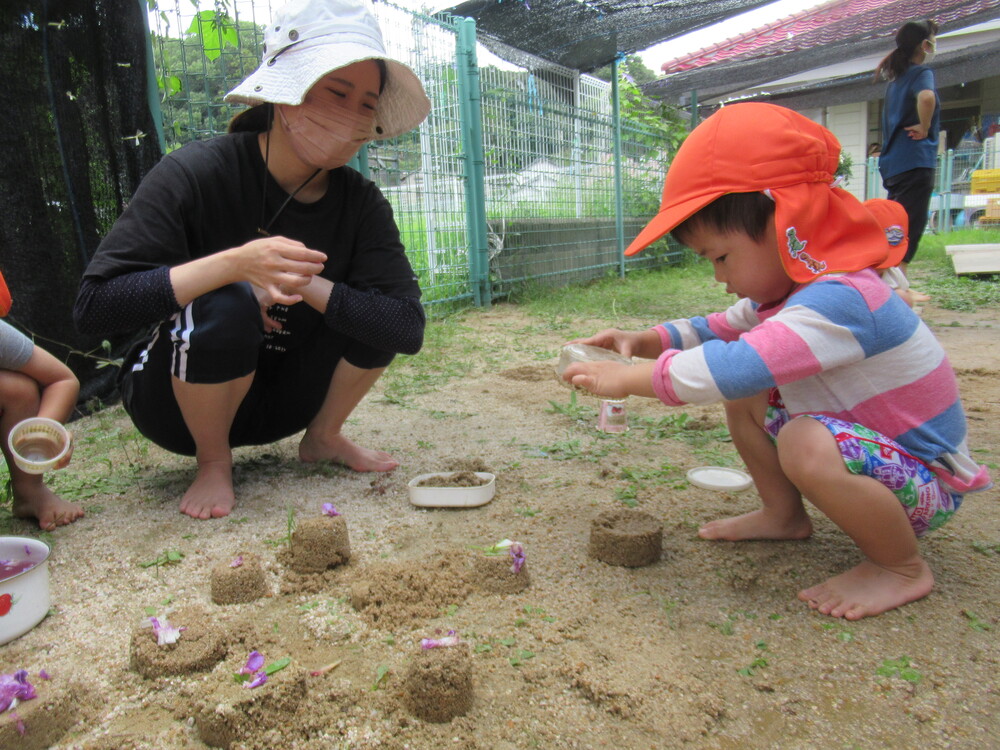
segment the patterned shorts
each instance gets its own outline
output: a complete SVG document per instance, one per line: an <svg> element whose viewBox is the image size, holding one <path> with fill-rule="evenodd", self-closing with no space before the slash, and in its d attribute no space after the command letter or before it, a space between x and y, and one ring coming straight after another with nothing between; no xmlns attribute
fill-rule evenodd
<svg viewBox="0 0 1000 750"><path fill-rule="evenodd" d="M836 439L846 466L851 473L870 477L880 482L896 495L904 509L917 537L941 526L950 519L962 502L963 495L950 492L942 485L926 464L910 454L894 440L861 425L822 415L806 415L822 423ZM777 392L772 391L765 418L765 427L774 440L790 418Z"/></svg>

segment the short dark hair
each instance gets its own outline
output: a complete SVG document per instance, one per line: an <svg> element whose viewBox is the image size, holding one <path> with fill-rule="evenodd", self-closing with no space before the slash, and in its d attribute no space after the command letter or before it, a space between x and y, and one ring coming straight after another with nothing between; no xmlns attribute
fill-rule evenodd
<svg viewBox="0 0 1000 750"><path fill-rule="evenodd" d="M689 246L686 240L695 230L704 228L724 233L738 232L745 234L758 243L764 238L770 218L774 215L775 207L774 201L761 192L728 193L710 203L682 222L670 232L677 242Z"/></svg>

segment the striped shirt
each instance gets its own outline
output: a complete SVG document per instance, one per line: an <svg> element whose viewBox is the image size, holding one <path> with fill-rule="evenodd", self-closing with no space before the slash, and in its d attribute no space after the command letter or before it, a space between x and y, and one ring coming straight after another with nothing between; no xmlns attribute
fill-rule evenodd
<svg viewBox="0 0 1000 750"><path fill-rule="evenodd" d="M987 471L970 458L966 445L966 423L955 376L943 349L924 322L870 268L859 272L827 275L794 291L782 304L764 309L745 298L722 313L665 323L656 327L664 349L654 369L653 388L665 404L708 403L747 397L775 386L790 415L822 414L857 423L892 438L926 464L956 493L985 489L991 485Z"/></svg>

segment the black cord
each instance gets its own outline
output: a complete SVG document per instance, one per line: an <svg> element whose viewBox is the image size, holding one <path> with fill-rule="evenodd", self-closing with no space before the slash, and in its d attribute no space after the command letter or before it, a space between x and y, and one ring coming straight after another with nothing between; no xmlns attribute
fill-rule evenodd
<svg viewBox="0 0 1000 750"><path fill-rule="evenodd" d="M323 170L319 167L286 198L279 208L272 216L270 220L265 224L267 188L270 136L273 125L274 107L273 103L268 103L268 126L265 136L265 168L263 178L261 218L257 232L263 236L270 236L269 229L294 197Z"/></svg>

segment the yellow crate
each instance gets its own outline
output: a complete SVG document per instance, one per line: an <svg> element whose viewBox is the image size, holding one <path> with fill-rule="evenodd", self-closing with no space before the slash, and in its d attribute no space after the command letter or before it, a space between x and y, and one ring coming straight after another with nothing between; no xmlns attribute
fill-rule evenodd
<svg viewBox="0 0 1000 750"><path fill-rule="evenodd" d="M972 193L991 193L1000 192L1000 169L992 169L990 170L974 170L971 176L971 186L970 188Z"/></svg>
<svg viewBox="0 0 1000 750"><path fill-rule="evenodd" d="M1000 219L1000 199L993 199L988 201L985 211L984 216L991 219Z"/></svg>

